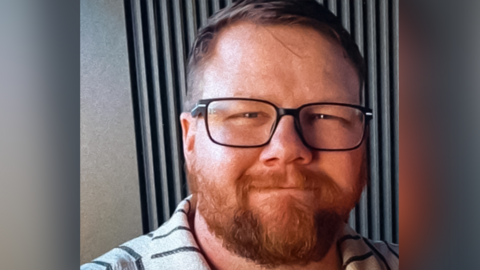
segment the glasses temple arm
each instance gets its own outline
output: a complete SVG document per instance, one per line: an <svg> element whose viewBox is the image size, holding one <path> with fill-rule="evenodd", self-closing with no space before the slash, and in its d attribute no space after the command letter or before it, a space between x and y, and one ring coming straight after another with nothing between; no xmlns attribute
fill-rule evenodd
<svg viewBox="0 0 480 270"><path fill-rule="evenodd" d="M371 120L373 117L373 113L371 111L367 111L366 113L365 111L366 120Z"/></svg>
<svg viewBox="0 0 480 270"><path fill-rule="evenodd" d="M201 104L197 103L195 107L191 110L191 113L192 117L196 117L200 115L201 114L203 115L205 111L206 105L207 104Z"/></svg>

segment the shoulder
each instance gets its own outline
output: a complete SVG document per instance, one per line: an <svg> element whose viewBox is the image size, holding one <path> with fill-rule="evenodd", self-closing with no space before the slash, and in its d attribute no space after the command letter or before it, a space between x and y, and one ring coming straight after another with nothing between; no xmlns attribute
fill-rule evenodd
<svg viewBox="0 0 480 270"><path fill-rule="evenodd" d="M113 249L90 262L85 264L80 267L81 270L125 270L144 270L144 263L145 259L148 255L148 247L150 246L151 238L151 234L138 237L123 244Z"/></svg>
<svg viewBox="0 0 480 270"><path fill-rule="evenodd" d="M399 269L399 248L398 244L390 243L383 241L374 241L363 237L363 241L369 246L372 251L373 255L387 267L384 268L393 270L395 269Z"/></svg>
<svg viewBox="0 0 480 270"><path fill-rule="evenodd" d="M205 260L193 236L193 232L191 231L187 216L191 210L191 205L188 198L179 204L171 218L156 230L127 242L115 248L94 260L81 266L80 270L138 270L161 269L208 269L208 265Z"/></svg>
<svg viewBox="0 0 480 270"><path fill-rule="evenodd" d="M377 269L394 270L399 269L399 246L396 244L388 243L384 241L374 241L361 236L348 226L347 225L344 234L337 242L338 249L340 250L342 256L344 269L353 269L357 270L364 269Z"/></svg>

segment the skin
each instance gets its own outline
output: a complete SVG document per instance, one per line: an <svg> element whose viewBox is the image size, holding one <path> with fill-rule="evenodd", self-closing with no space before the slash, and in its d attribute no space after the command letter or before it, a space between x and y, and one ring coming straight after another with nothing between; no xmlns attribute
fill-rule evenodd
<svg viewBox="0 0 480 270"><path fill-rule="evenodd" d="M319 102L336 102L354 104L359 104L359 81L353 66L345 56L343 49L336 43L324 37L313 29L297 26L260 26L244 22L226 28L220 33L212 56L206 64L203 80L199 83L204 90L202 98L241 97L264 99L284 108L296 108L306 103ZM235 180L244 173L255 174L274 172L286 175L285 182L279 184L284 189L271 189L252 193L249 197L249 204L254 206L267 199L272 207L264 211L280 211L284 201L293 196L313 206L315 199L306 191L300 190L293 176L299 167L315 172L324 172L331 176L342 191L348 193L358 184L362 161L365 157L365 142L356 150L331 152L311 150L303 144L295 130L292 116L283 116L270 143L264 147L244 149L220 146L212 142L207 134L203 118L192 118L190 113L182 113L181 119L187 168L191 168L194 162L210 180L221 190L230 194L235 194ZM209 232L201 213L197 210L193 223L195 235L210 264L217 269L253 269L257 267L246 260L230 253L222 247L221 241ZM326 257L321 261L302 267L289 267L285 269L316 269L321 266L327 269L341 269L341 264L339 255L333 245ZM202 203L200 196L197 203ZM235 200L235 196L231 196L231 200Z"/></svg>

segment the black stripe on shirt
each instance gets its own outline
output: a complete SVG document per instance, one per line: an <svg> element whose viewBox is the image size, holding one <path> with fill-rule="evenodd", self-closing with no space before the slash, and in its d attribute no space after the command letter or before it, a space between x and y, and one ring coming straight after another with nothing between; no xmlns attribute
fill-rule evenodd
<svg viewBox="0 0 480 270"><path fill-rule="evenodd" d="M375 246L371 244L368 240L369 239L363 238L364 242L370 247L372 251L374 251L383 262L388 270L392 270L391 269L387 262L385 258L375 247Z"/></svg>
<svg viewBox="0 0 480 270"><path fill-rule="evenodd" d="M339 246L345 241L349 239L357 240L361 239L361 236L357 235L346 235L342 236L337 242L338 247Z"/></svg>
<svg viewBox="0 0 480 270"><path fill-rule="evenodd" d="M100 265L106 267L106 270L112 270L112 266L108 263L101 261L92 261L92 263Z"/></svg>
<svg viewBox="0 0 480 270"><path fill-rule="evenodd" d="M175 254L183 252L196 252L202 254L200 250L198 248L189 246L184 247L178 248L173 250L155 254L151 257L152 259L169 256Z"/></svg>
<svg viewBox="0 0 480 270"><path fill-rule="evenodd" d="M399 254L393 250L387 242L383 241L386 245L389 250L398 258L399 258Z"/></svg>
<svg viewBox="0 0 480 270"><path fill-rule="evenodd" d="M135 259L135 263L138 270L144 270L144 266L141 259L142 259L142 256L141 256L132 249L130 247L124 246L119 246L119 248L125 251Z"/></svg>
<svg viewBox="0 0 480 270"><path fill-rule="evenodd" d="M184 211L186 210L180 209L177 210L173 213L175 214L179 212L181 212L185 214L186 215L188 214Z"/></svg>
<svg viewBox="0 0 480 270"><path fill-rule="evenodd" d="M124 246L121 246L117 247L125 251L130 255L136 260L143 258L141 257L143 256L141 256L132 249L130 247Z"/></svg>
<svg viewBox="0 0 480 270"><path fill-rule="evenodd" d="M190 200L186 200L189 206L188 212L187 215L189 215L191 210L191 204Z"/></svg>
<svg viewBox="0 0 480 270"><path fill-rule="evenodd" d="M179 209L174 212L174 214L179 213L177 212L181 212L188 216L190 212L191 204L189 200L186 200L186 201L188 204L189 205L187 213L184 209Z"/></svg>
<svg viewBox="0 0 480 270"><path fill-rule="evenodd" d="M345 270L350 263L364 260L372 256L373 255L372 251L369 252L363 255L357 256L353 256L348 259L343 266L343 270L344 268Z"/></svg>
<svg viewBox="0 0 480 270"><path fill-rule="evenodd" d="M183 226L179 226L173 229L169 232L163 235L157 236L151 239L154 240L158 239L163 238L178 230L182 230L191 231L190 228Z"/></svg>

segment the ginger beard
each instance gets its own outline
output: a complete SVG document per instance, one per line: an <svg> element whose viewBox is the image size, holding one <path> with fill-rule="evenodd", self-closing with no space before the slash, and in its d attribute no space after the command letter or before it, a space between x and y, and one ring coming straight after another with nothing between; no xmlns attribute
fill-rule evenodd
<svg viewBox="0 0 480 270"><path fill-rule="evenodd" d="M363 164L359 178L348 192L341 190L332 178L324 173L313 173L309 171L296 170L293 176L300 189L306 191L304 196L296 196L288 194L273 194L253 204L251 199L259 194L280 188L285 181L287 176L283 174L256 175L244 174L235 181L235 196L225 188L219 188L215 181L211 180L193 164L192 168L189 172L188 177L192 193L199 196L197 208L205 220L210 232L223 241L223 247L239 256L250 260L260 265L271 268L281 265L305 265L311 262L322 260L333 245L338 232L343 228L343 223L347 221L350 210L354 207L360 196L366 181L365 164Z"/></svg>

